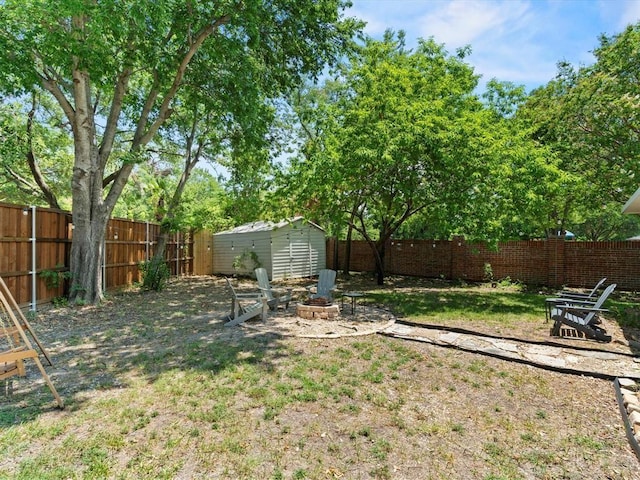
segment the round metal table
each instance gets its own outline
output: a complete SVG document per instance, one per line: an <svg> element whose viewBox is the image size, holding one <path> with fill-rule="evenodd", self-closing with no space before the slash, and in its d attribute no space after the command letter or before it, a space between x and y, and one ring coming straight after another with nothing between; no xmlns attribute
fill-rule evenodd
<svg viewBox="0 0 640 480"><path fill-rule="evenodd" d="M344 298L346 297L350 299L351 303L351 314L353 315L355 312L357 304L357 299L365 296L362 292L357 292L351 291L353 292L344 292L342 295L342 308L344 308Z"/></svg>

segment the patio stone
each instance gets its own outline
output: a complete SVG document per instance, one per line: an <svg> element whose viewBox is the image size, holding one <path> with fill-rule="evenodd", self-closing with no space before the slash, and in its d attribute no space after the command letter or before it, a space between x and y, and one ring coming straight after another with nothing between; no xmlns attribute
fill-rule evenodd
<svg viewBox="0 0 640 480"><path fill-rule="evenodd" d="M625 378L623 377L618 379L620 386L626 388L630 387L637 388L637 385L635 381L629 378Z"/></svg>

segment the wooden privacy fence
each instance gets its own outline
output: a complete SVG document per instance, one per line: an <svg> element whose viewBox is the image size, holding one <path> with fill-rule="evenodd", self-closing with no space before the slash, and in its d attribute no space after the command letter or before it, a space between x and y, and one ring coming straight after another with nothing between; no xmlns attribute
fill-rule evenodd
<svg viewBox="0 0 640 480"><path fill-rule="evenodd" d="M66 287L63 273L68 271L73 228L71 214L64 211L35 207L29 207L0 203L0 275L5 281L19 305L24 306L29 304L34 311L37 304L50 301L64 293ZM104 288L108 289L141 281L139 265L153 256L160 230L160 225L147 222L139 222L122 219L111 219L108 224L105 239L105 257L102 267ZM193 264L193 240L191 234L179 233L172 235L167 245L165 257L172 275L192 274ZM51 279L60 279L57 283Z"/></svg>
<svg viewBox="0 0 640 480"><path fill-rule="evenodd" d="M544 240L501 242L496 249L477 243L468 243L461 237L449 241L435 240L394 240L386 245L386 273L391 274L476 281L485 281L485 264L490 264L495 279L509 279L535 285L588 287L604 276L624 290L640 290L640 241L618 241L596 242L566 241L561 237ZM64 293L66 285L61 281L57 287L51 287L46 278L68 271L72 232L72 220L69 212L43 208L29 207L0 203L0 272L17 302L22 306L30 305L33 310L38 303L50 301ZM153 256L160 230L157 224L113 218L108 224L105 239L105 260L103 266L103 285L108 289L131 284L141 280L139 265ZM172 275L207 275L214 271L212 233L201 232L195 235L182 233L174 234L167 245L166 260ZM351 251L350 271L375 272L375 264L369 246L363 241L353 241ZM342 269L344 265L345 242L327 239L326 268Z"/></svg>
<svg viewBox="0 0 640 480"><path fill-rule="evenodd" d="M391 274L474 281L485 281L485 264L490 264L495 280L508 278L533 285L587 287L593 286L600 278L607 277L609 283L617 283L620 290L640 290L640 241L609 241L595 242L567 241L562 237L543 240L500 242L495 250L482 243L468 243L462 238L455 238L451 241L433 240L394 240L386 245L386 273ZM375 262L369 246L365 241L353 241L351 248L350 271L375 272ZM329 239L327 246L327 268L340 269L344 268L345 242Z"/></svg>

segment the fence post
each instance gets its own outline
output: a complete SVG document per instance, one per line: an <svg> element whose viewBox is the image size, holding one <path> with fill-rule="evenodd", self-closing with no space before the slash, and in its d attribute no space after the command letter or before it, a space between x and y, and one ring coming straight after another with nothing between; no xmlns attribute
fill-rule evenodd
<svg viewBox="0 0 640 480"><path fill-rule="evenodd" d="M35 312L37 308L37 263L36 240L36 206L30 206L31 214L31 236L29 240L31 243L31 248L32 262L31 268L32 298L30 310Z"/></svg>
<svg viewBox="0 0 640 480"><path fill-rule="evenodd" d="M178 231L176 234L176 246L175 250L176 260L176 277L178 277L180 272L180 234Z"/></svg>
<svg viewBox="0 0 640 480"><path fill-rule="evenodd" d="M149 244L150 230L150 226L148 221L146 221L145 245L145 261L149 262L150 242Z"/></svg>

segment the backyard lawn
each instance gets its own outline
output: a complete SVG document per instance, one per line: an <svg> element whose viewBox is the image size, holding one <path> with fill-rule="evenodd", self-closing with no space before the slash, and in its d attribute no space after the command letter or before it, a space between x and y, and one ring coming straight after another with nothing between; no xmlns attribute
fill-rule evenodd
<svg viewBox="0 0 640 480"><path fill-rule="evenodd" d="M16 378L4 385L0 399L0 478L49 479L189 479L194 478L255 479L640 479L640 465L628 444L611 382L552 372L466 352L375 335L329 339L313 339L262 333L254 328L222 326L231 301L222 277L192 277L172 281L165 291L140 293L135 290L110 295L102 306L77 309L62 307L40 312L32 324L52 353L55 366L46 367L67 407L58 411L49 390L40 382L37 370L30 364L27 378ZM454 326L491 334L548 341L550 325L544 322L544 296L550 292L528 291L517 285L504 284L494 288L423 279L393 278L381 289L368 275L339 280L341 289L366 291L366 303L393 311L397 317L416 322ZM611 319L620 319L611 344L562 340L626 352L636 338L636 299L620 294L610 302Z"/></svg>

